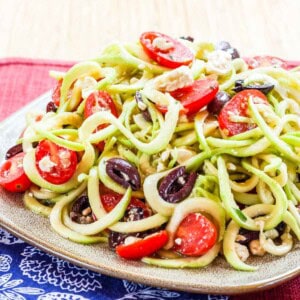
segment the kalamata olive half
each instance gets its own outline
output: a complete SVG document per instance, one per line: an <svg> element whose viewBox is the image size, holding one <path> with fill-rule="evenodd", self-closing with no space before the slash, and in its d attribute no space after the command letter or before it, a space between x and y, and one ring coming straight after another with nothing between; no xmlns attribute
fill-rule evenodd
<svg viewBox="0 0 300 300"><path fill-rule="evenodd" d="M143 232L132 233L128 234L116 232L114 231L110 231L108 240L110 249L114 249L117 246L124 243L125 239L130 236L135 237L142 238L150 234L150 230ZM145 218L145 216L143 208L134 206L129 209L127 209L123 218L122 217L122 221L126 222L137 221Z"/></svg>
<svg viewBox="0 0 300 300"><path fill-rule="evenodd" d="M21 153L23 151L22 144L18 144L13 146L6 152L5 159L8 159L18 154L19 153Z"/></svg>
<svg viewBox="0 0 300 300"><path fill-rule="evenodd" d="M235 86L232 91L239 92L243 90L251 89L255 89L260 91L264 94L266 95L273 90L274 86L274 85L270 83L258 84L252 84L244 85L244 81L242 80L236 80L235 85Z"/></svg>
<svg viewBox="0 0 300 300"><path fill-rule="evenodd" d="M229 94L223 91L219 91L221 92L218 92L213 100L208 104L207 109L209 113L216 115L218 115L223 107L231 98Z"/></svg>
<svg viewBox="0 0 300 300"><path fill-rule="evenodd" d="M85 196L80 196L80 197L76 199L71 208L71 211L76 213L80 213L85 209L90 206L88 197L84 195Z"/></svg>
<svg viewBox="0 0 300 300"><path fill-rule="evenodd" d="M150 122L152 121L151 116L148 110L147 106L144 102L142 98L142 96L140 92L138 90L135 95L135 99L137 103L138 107L142 113L143 118L147 121Z"/></svg>
<svg viewBox="0 0 300 300"><path fill-rule="evenodd" d="M233 91L238 92L242 91L244 88L244 80L240 79L235 81L235 85L233 89L232 89Z"/></svg>
<svg viewBox="0 0 300 300"><path fill-rule="evenodd" d="M48 103L46 107L46 111L47 113L50 112L55 112L57 111L57 107L54 102L52 102L52 101Z"/></svg>
<svg viewBox="0 0 300 300"><path fill-rule="evenodd" d="M172 203L176 203L181 201L187 197L191 192L194 186L197 176L196 172L187 173L184 166L175 169L166 176L161 182L158 190L161 197L166 201Z"/></svg>
<svg viewBox="0 0 300 300"><path fill-rule="evenodd" d="M194 42L194 38L190 36L181 36L180 39L182 39L192 42Z"/></svg>
<svg viewBox="0 0 300 300"><path fill-rule="evenodd" d="M141 186L141 181L140 176L136 167L135 167L125 160L120 158L112 158L106 161L106 171L109 177L121 185L125 188L131 187L133 191L139 190Z"/></svg>
<svg viewBox="0 0 300 300"><path fill-rule="evenodd" d="M243 245L247 245L253 240L259 239L259 231L252 231L242 228L241 228L239 232L239 234L245 239L241 239L237 241L239 243Z"/></svg>

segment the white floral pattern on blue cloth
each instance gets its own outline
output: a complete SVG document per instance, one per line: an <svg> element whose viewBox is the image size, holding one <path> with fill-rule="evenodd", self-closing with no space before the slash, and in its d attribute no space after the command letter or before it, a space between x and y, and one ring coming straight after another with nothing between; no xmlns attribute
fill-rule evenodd
<svg viewBox="0 0 300 300"><path fill-rule="evenodd" d="M228 300L228 296L220 296L193 294L151 287L140 284L114 278L96 273L74 265L44 252L26 243L0 228L0 300L90 300L108 300L112 299L119 300L138 300L142 299L157 300L179 299L186 300Z"/></svg>

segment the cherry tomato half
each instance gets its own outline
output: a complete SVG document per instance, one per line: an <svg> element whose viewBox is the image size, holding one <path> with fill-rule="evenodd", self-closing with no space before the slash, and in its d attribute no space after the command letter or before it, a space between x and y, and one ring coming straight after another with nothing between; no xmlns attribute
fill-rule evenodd
<svg viewBox="0 0 300 300"><path fill-rule="evenodd" d="M59 80L57 83L57 84L53 91L52 96L52 100L56 106L59 106L60 102L60 91L62 84L62 80Z"/></svg>
<svg viewBox="0 0 300 300"><path fill-rule="evenodd" d="M22 152L20 153L19 153L7 160L1 165L0 170L0 186L1 186L7 190L13 192L24 192L30 187L31 183L24 171L23 166L23 159L25 154Z"/></svg>
<svg viewBox="0 0 300 300"><path fill-rule="evenodd" d="M271 66L278 67L285 69L289 69L287 61L284 60L280 58L272 56L253 56L255 57L247 58L245 59L250 69L253 69L263 67L267 67Z"/></svg>
<svg viewBox="0 0 300 300"><path fill-rule="evenodd" d="M191 86L176 90L170 93L175 99L179 100L185 109L187 114L192 114L197 112L206 105L213 100L219 89L218 83L215 79L209 78L205 78L207 79L202 79L194 81L194 82Z"/></svg>
<svg viewBox="0 0 300 300"><path fill-rule="evenodd" d="M173 248L176 251L184 255L189 256L199 256L204 254L213 247L217 240L217 230L215 225L206 217L199 213L191 213L185 217L178 227L175 237L175 244Z"/></svg>
<svg viewBox="0 0 300 300"><path fill-rule="evenodd" d="M151 255L160 249L167 243L168 239L168 235L166 231L167 230L161 230L142 239L140 239L132 243L126 245L126 244L119 245L116 247L116 251L119 256L126 259L130 259L134 260L143 258L143 257Z"/></svg>
<svg viewBox="0 0 300 300"><path fill-rule="evenodd" d="M77 164L77 156L76 152L60 146L48 140L44 140L39 143L36 149L35 157L36 159L36 166L38 171L43 178L47 181L53 184L62 184L68 181L72 177L76 170Z"/></svg>
<svg viewBox="0 0 300 300"><path fill-rule="evenodd" d="M107 92L103 91L96 91L92 93L91 93L87 99L85 104L84 113L84 117L85 119L97 112L104 110L110 111L113 115L117 117L118 115L116 107L111 97ZM100 142L97 146L100 151L103 151L105 143L104 142ZM97 130L100 130L108 126L107 124L100 124L102 125L98 126Z"/></svg>
<svg viewBox="0 0 300 300"><path fill-rule="evenodd" d="M231 120L231 116L239 116L248 117L248 101L250 96L254 98L259 99L263 102L261 103L269 104L267 99L265 95L261 92L257 90L253 90L249 89L250 90L245 90L238 93L229 101L224 105L218 117L219 125L220 127L227 136L231 136L247 131L256 127L255 123L249 123L235 122Z"/></svg>
<svg viewBox="0 0 300 300"><path fill-rule="evenodd" d="M176 68L183 65L188 65L194 60L194 56L190 49L178 41L174 39L167 35L157 32L144 32L140 37L140 42L144 50L149 57L161 65L170 68ZM157 46L152 42L157 38L161 40L162 42L171 45L165 49Z"/></svg>
<svg viewBox="0 0 300 300"><path fill-rule="evenodd" d="M101 196L101 201L105 210L109 212L119 203L123 196L123 195L116 193L112 191L105 193L100 192ZM134 197L132 197L130 202L126 210L130 210L131 208L138 207L142 209L143 211L143 217L145 218L149 217L152 213L150 208L142 201L141 200Z"/></svg>

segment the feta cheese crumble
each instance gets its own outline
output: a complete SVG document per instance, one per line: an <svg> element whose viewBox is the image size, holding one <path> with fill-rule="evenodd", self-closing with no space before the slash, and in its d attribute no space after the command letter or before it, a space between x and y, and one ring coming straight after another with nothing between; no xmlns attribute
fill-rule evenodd
<svg viewBox="0 0 300 300"><path fill-rule="evenodd" d="M207 54L207 58L208 60L206 64L206 72L211 73L219 75L225 75L229 73L231 69L231 59L232 61L231 55L227 52L221 50L217 50Z"/></svg>
<svg viewBox="0 0 300 300"><path fill-rule="evenodd" d="M184 87L188 86L192 84L194 80L192 71L186 66L182 66L180 67L175 69L171 71L165 73L157 77L154 81L154 88L163 92L171 92Z"/></svg>
<svg viewBox="0 0 300 300"><path fill-rule="evenodd" d="M169 41L162 37L156 37L152 42L153 47L161 51L166 51L171 49L175 46L174 45L171 41Z"/></svg>
<svg viewBox="0 0 300 300"><path fill-rule="evenodd" d="M52 161L51 160L49 155L46 155L48 156L44 156L39 162L38 165L41 171L46 172L50 172L53 167L57 166L57 164Z"/></svg>

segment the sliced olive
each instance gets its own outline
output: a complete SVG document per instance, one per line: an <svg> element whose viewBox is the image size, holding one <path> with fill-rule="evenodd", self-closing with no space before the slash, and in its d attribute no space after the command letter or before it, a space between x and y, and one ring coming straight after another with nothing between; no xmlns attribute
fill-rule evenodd
<svg viewBox="0 0 300 300"><path fill-rule="evenodd" d="M221 92L218 92L213 100L208 104L207 109L209 113L216 115L218 115L223 107L231 98L229 94L223 91L219 91Z"/></svg>
<svg viewBox="0 0 300 300"><path fill-rule="evenodd" d="M162 198L166 201L172 203L176 203L181 201L187 197L191 192L194 186L197 176L196 172L187 173L184 166L177 168L168 174L162 181L159 187L159 193Z"/></svg>
<svg viewBox="0 0 300 300"><path fill-rule="evenodd" d="M120 158L113 158L106 161L106 171L109 177L121 185L125 188L131 187L133 191L139 190L141 186L141 181L140 176L136 167L135 167L125 160Z"/></svg>
<svg viewBox="0 0 300 300"><path fill-rule="evenodd" d="M88 197L84 195L76 199L71 208L71 212L80 213L85 209L89 207L90 206Z"/></svg>
<svg viewBox="0 0 300 300"><path fill-rule="evenodd" d="M54 102L52 102L52 101L48 103L46 107L46 111L47 113L50 112L55 112L57 111L57 107Z"/></svg>
<svg viewBox="0 0 300 300"><path fill-rule="evenodd" d="M5 159L8 159L23 151L22 144L18 144L13 146L6 152Z"/></svg>
<svg viewBox="0 0 300 300"><path fill-rule="evenodd" d="M194 38L190 36L181 36L180 39L182 39L192 42L194 42Z"/></svg>
<svg viewBox="0 0 300 300"><path fill-rule="evenodd" d="M266 95L271 91L273 90L274 86L274 85L270 83L258 84L252 84L244 85L244 81L242 80L236 80L235 85L235 86L232 91L239 92L243 90L251 89L255 89L260 91L264 94Z"/></svg>
<svg viewBox="0 0 300 300"><path fill-rule="evenodd" d="M142 113L143 118L147 121L150 122L152 121L151 116L148 110L147 106L143 100L141 93L138 90L135 95L135 99L137 103L138 107Z"/></svg>
<svg viewBox="0 0 300 300"><path fill-rule="evenodd" d="M245 239L241 239L238 241L237 242L243 245L248 245L252 240L256 240L259 239L259 231L252 231L242 228L241 228L239 232L239 234Z"/></svg>

